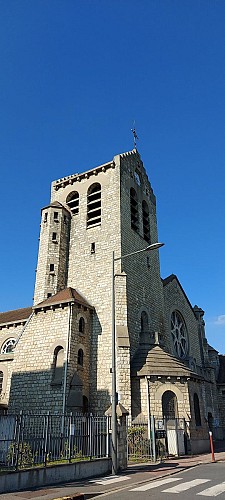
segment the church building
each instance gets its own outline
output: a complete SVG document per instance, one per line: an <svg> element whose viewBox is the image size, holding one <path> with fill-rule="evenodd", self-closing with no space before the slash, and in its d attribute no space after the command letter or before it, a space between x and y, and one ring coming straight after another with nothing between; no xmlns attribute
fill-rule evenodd
<svg viewBox="0 0 225 500"><path fill-rule="evenodd" d="M118 399L128 412L131 422L147 421L151 414L157 418L182 419L187 423L192 454L203 451L208 448L208 432L210 428L217 439L225 437L225 358L208 344L205 333L204 312L200 307L191 305L177 277L173 274L162 280L160 273L159 249L143 250L158 241L155 196L139 153L136 148L129 152L115 156L113 160L89 170L62 178L52 183L50 204L42 209L40 239L33 306L26 308L0 313L0 412L16 413L20 411L65 413L88 412L102 414L110 407L112 380L112 254L115 253L116 372ZM118 258L133 252L137 254L124 258Z"/></svg>

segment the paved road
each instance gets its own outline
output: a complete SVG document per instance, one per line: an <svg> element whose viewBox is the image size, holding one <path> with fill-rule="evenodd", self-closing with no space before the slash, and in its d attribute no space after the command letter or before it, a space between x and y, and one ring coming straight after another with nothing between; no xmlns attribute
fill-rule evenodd
<svg viewBox="0 0 225 500"><path fill-rule="evenodd" d="M211 463L211 454L207 454L192 456L176 457L161 463L155 463L129 465L128 469L116 477L112 476L72 482L66 482L49 486L44 486L24 491L19 491L11 493L1 493L0 500L51 500L58 499L65 496L73 497L76 493L81 493L86 500L90 498L103 498L108 496L112 493L111 498L121 499L124 491L129 492L129 500L142 500L153 498L155 493L160 494L160 492L186 480L187 475L193 471L194 479L209 479L209 472L213 470L213 477L211 481L215 480L215 484L221 484L225 478L225 446L216 452L216 456L217 464ZM131 491L138 487L146 485L164 479L168 479L174 477L184 478L180 481L168 482L168 488L162 484L142 491ZM203 470L200 464L204 465L208 464L207 475L203 477L196 471ZM195 483L195 487L189 489L193 498L197 486ZM167 492L167 498L163 492L161 497L165 500L169 497L173 497ZM188 491L180 492L180 495L185 496ZM202 483L202 490L209 488ZM225 500L223 493L218 496ZM180 498L179 495L174 494L174 498ZM148 495L144 497L144 491ZM206 484L210 484L209 480Z"/></svg>
<svg viewBox="0 0 225 500"><path fill-rule="evenodd" d="M114 481L114 485L117 490L113 492L98 496L99 500L103 498L110 500L114 499L118 500L150 500L163 500L174 499L177 495L177 499L190 500L201 498L217 497L222 500L225 500L225 463L213 463L211 464L203 465L173 475L140 484L134 487L124 483L129 483L129 478L125 476L118 478L104 478L104 482L110 481ZM120 481L121 489L119 489L119 479Z"/></svg>

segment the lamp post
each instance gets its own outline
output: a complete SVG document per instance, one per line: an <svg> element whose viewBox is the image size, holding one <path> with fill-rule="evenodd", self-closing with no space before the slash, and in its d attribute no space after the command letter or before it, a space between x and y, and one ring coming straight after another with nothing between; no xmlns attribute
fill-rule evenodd
<svg viewBox="0 0 225 500"><path fill-rule="evenodd" d="M144 252L153 250L161 247L165 244L157 242L147 246L147 247L116 258L113 250L112 255L112 366L111 370L112 376L112 474L115 475L118 469L117 466L117 418L116 409L117 403L116 380L116 339L115 316L115 262L134 255Z"/></svg>

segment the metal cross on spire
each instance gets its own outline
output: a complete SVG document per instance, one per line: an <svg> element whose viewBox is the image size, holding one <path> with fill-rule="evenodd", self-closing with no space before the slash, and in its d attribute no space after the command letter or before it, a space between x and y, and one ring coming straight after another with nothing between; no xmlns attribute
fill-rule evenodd
<svg viewBox="0 0 225 500"><path fill-rule="evenodd" d="M135 141L139 140L139 137L137 135L135 126L135 122L134 120L134 124L132 129L131 130L133 134L134 144L134 146L135 150L137 146L137 142Z"/></svg>

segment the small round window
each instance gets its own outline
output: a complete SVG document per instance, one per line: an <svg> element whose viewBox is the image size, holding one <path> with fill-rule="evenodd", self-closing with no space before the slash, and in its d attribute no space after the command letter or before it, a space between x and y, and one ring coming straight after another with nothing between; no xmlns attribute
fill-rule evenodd
<svg viewBox="0 0 225 500"><path fill-rule="evenodd" d="M16 339L14 338L10 338L6 340L3 344L1 348L1 354L6 354L12 352L13 349L15 345L16 341Z"/></svg>
<svg viewBox="0 0 225 500"><path fill-rule="evenodd" d="M188 350L188 342L187 331L184 320L181 315L178 311L173 311L172 315L171 316L171 331L173 342L174 349L175 353L179 358L183 359L187 356Z"/></svg>

